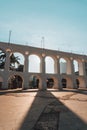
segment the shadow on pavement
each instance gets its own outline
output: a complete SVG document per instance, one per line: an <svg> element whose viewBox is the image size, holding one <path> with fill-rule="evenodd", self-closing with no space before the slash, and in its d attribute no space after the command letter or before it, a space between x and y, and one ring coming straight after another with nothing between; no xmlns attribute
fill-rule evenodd
<svg viewBox="0 0 87 130"><path fill-rule="evenodd" d="M50 90L45 91L41 91L37 89L31 89L29 90L8 90L0 91L0 95L13 94L31 93L31 92L36 93L38 93L34 95L35 97L35 98L31 106L31 107L27 113L27 114L24 119L22 123L21 124L20 128L17 130L87 130L87 123L86 123L72 111L63 104L59 99L60 98L56 98L51 92L56 92L58 91L59 93L62 92L73 92L85 95L87 95L87 90L81 89L63 89L62 91L50 89ZM30 96L29 99L30 101Z"/></svg>
<svg viewBox="0 0 87 130"><path fill-rule="evenodd" d="M87 130L87 125L84 121L68 108L58 99L49 91L38 91L36 97L35 95L35 99L32 104L31 107L27 113L27 114L22 123L19 129L20 130ZM53 114L54 112L54 116ZM56 119L55 117L56 115ZM40 127L37 127L38 126Z"/></svg>

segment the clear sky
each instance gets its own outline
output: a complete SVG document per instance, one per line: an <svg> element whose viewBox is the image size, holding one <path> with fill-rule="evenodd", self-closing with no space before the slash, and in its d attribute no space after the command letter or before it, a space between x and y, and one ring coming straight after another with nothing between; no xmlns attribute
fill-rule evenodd
<svg viewBox="0 0 87 130"><path fill-rule="evenodd" d="M41 38L44 37L44 47L46 48L58 50L69 51L80 53L84 53L87 54L87 0L0 0L0 41L8 42L9 32L10 29L12 31L11 36L11 42L19 44L24 44L32 46L41 47Z"/></svg>

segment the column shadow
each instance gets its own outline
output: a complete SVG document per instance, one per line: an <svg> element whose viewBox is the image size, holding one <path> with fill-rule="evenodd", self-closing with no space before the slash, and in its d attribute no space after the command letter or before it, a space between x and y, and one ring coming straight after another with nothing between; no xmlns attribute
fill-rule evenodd
<svg viewBox="0 0 87 130"><path fill-rule="evenodd" d="M72 111L67 107L57 98L50 92L52 91L38 91L33 102L31 107L27 113L27 114L22 123L19 129L20 130L87 130L87 123L85 122ZM52 115L52 113L55 113L55 116ZM56 124L53 122L57 122ZM36 126L40 125L39 126L39 127ZM54 127L52 126L55 125ZM56 116L56 120L55 118Z"/></svg>

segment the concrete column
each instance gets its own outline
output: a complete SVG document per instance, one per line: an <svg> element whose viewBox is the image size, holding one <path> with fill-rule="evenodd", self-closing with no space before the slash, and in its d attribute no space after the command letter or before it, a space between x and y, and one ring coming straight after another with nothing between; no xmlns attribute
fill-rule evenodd
<svg viewBox="0 0 87 130"><path fill-rule="evenodd" d="M60 74L60 66L59 59L58 57L55 61L54 66L54 70L56 74Z"/></svg>
<svg viewBox="0 0 87 130"><path fill-rule="evenodd" d="M40 72L43 74L45 74L45 56L43 55L41 59L40 68Z"/></svg>
<svg viewBox="0 0 87 130"><path fill-rule="evenodd" d="M76 78L74 70L73 58L71 56L71 62L70 60L71 64L71 70L72 80L73 88L77 88L76 85L77 87L76 82Z"/></svg>
<svg viewBox="0 0 87 130"><path fill-rule="evenodd" d="M45 90L47 89L47 83L46 85L47 81L46 83L46 78L44 74L42 74L42 88L40 89Z"/></svg>
<svg viewBox="0 0 87 130"><path fill-rule="evenodd" d="M87 76L85 76L84 79L85 84L85 88L87 88Z"/></svg>
<svg viewBox="0 0 87 130"><path fill-rule="evenodd" d="M23 85L23 89L28 89L29 87L29 76L28 72L29 68L28 69L29 65L29 59L28 61L29 56L29 52L27 51L26 50L25 55L24 68L24 72L23 76L24 80Z"/></svg>
<svg viewBox="0 0 87 130"><path fill-rule="evenodd" d="M72 64L72 60L70 60L72 59L68 60L67 65L67 74L69 74L69 75L73 73Z"/></svg>
<svg viewBox="0 0 87 130"><path fill-rule="evenodd" d="M6 56L5 67L5 71L9 71L10 61L10 52L6 52Z"/></svg>
<svg viewBox="0 0 87 130"><path fill-rule="evenodd" d="M6 57L5 66L4 73L5 77L4 75L4 80L2 86L3 89L8 89L8 84L9 72L10 60L10 52L11 52L9 48L6 52Z"/></svg>
<svg viewBox="0 0 87 130"><path fill-rule="evenodd" d="M83 76L86 77L86 72L85 63L83 59L82 62L82 68Z"/></svg>
<svg viewBox="0 0 87 130"><path fill-rule="evenodd" d="M3 83L2 84L2 89L8 89L8 84L7 75L4 79Z"/></svg>
<svg viewBox="0 0 87 130"><path fill-rule="evenodd" d="M54 83L53 87L54 89L58 89L58 79L57 76L54 80Z"/></svg>
<svg viewBox="0 0 87 130"><path fill-rule="evenodd" d="M60 90L64 89L62 87L61 79L61 75L59 73L58 78L58 89Z"/></svg>
<svg viewBox="0 0 87 130"><path fill-rule="evenodd" d="M84 79L86 89L87 87L87 77L86 73L85 62L83 58L82 61L82 67Z"/></svg>
<svg viewBox="0 0 87 130"><path fill-rule="evenodd" d="M24 68L24 72L28 72L29 68L28 70L29 65L28 56L28 54L25 55Z"/></svg>
<svg viewBox="0 0 87 130"><path fill-rule="evenodd" d="M40 67L40 72L42 73L41 77L42 81L41 80L41 85L40 89L45 90L46 90L47 86L46 83L45 70L45 54L43 53L42 55Z"/></svg>
<svg viewBox="0 0 87 130"><path fill-rule="evenodd" d="M24 71L23 79L24 77L23 88L24 89L28 89L29 87L29 74L25 72Z"/></svg>

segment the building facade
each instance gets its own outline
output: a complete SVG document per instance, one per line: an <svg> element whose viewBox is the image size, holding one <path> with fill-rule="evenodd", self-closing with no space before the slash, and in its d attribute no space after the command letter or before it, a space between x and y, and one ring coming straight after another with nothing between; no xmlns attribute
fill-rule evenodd
<svg viewBox="0 0 87 130"><path fill-rule="evenodd" d="M72 53L65 52L53 50L51 50L39 48L29 46L13 44L11 43L0 42L0 89L7 89L18 88L27 89L36 88L44 90L45 89L49 88L60 89L60 90L64 88L62 87L71 88L87 88L87 56L85 55L76 54ZM33 55L34 55L38 57L40 61L39 64L39 72L29 72L30 62L30 56ZM17 67L15 67L13 66L14 60L12 63L12 57L14 53L18 53L22 55L24 60L23 64L19 64L19 62ZM46 70L46 57L50 57L53 61L54 72L50 73L47 73ZM60 61L61 57L62 58L66 61L65 66L66 64L66 72L62 73L60 73L61 64ZM78 62L78 72L75 72L74 60ZM4 57L3 55L4 53ZM50 64L49 66L51 66ZM2 64L3 63L5 64Z"/></svg>

